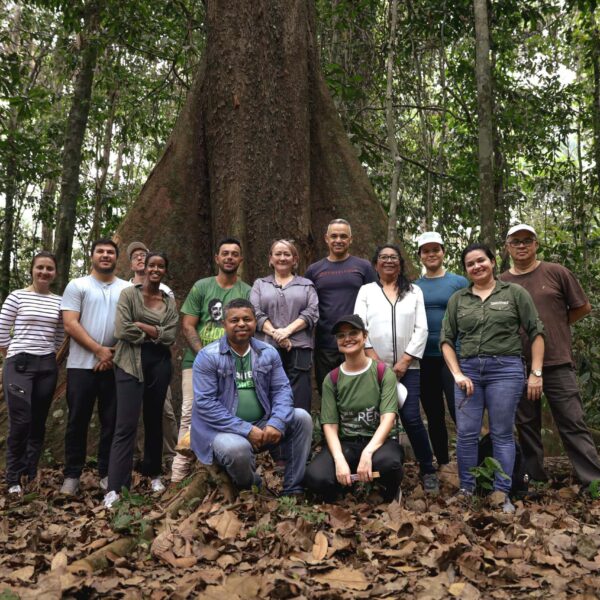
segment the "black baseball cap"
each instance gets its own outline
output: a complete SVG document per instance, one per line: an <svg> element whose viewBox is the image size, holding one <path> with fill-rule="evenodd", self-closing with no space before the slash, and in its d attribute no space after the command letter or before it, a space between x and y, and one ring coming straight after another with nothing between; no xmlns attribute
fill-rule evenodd
<svg viewBox="0 0 600 600"><path fill-rule="evenodd" d="M363 331L367 331L365 325L361 317L355 313L351 315L346 315L337 320L332 329L332 334L336 334L341 326L341 325L345 324L349 324Z"/></svg>

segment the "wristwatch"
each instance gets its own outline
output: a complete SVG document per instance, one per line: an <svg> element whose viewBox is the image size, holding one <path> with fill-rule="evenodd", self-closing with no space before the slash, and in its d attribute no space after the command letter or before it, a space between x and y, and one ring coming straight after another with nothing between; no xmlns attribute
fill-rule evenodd
<svg viewBox="0 0 600 600"><path fill-rule="evenodd" d="M542 375L542 370L540 369L532 369L531 373L537 377L541 377Z"/></svg>

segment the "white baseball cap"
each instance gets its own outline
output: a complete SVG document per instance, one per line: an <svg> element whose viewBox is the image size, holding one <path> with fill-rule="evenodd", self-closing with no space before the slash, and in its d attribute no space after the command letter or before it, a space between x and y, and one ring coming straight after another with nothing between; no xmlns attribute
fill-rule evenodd
<svg viewBox="0 0 600 600"><path fill-rule="evenodd" d="M424 245L430 243L437 243L443 246L444 244L441 236L439 233L432 231L422 233L417 239L418 249L419 249Z"/></svg>
<svg viewBox="0 0 600 600"><path fill-rule="evenodd" d="M527 231L531 233L537 238L537 234L535 230L532 226L524 224L519 224L510 228L507 234L507 238L519 231Z"/></svg>

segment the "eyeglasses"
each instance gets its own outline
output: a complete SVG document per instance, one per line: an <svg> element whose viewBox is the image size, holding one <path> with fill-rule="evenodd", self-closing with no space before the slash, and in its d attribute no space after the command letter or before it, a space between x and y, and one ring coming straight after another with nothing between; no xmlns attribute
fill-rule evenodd
<svg viewBox="0 0 600 600"><path fill-rule="evenodd" d="M525 246L529 246L533 244L536 240L533 238L525 238L523 239L515 239L511 240L508 242L510 246L514 247Z"/></svg>
<svg viewBox="0 0 600 600"><path fill-rule="evenodd" d="M131 256L131 260L136 260L141 258L145 258L147 255L147 253L142 251L141 252L137 252L132 254Z"/></svg>
<svg viewBox="0 0 600 600"><path fill-rule="evenodd" d="M362 331L357 329L353 329L346 332L337 332L335 335L336 340L341 341L345 340L347 338L355 338L359 337L362 333Z"/></svg>
<svg viewBox="0 0 600 600"><path fill-rule="evenodd" d="M394 263L400 261L400 257L397 255L379 255L377 259L383 262L390 262Z"/></svg>

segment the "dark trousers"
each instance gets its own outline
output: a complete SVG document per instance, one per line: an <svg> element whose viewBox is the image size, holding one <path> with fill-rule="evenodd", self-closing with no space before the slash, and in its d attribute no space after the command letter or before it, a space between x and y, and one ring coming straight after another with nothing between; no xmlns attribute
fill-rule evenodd
<svg viewBox="0 0 600 600"><path fill-rule="evenodd" d="M314 353L315 375L317 387L320 394L322 394L322 386L325 378L329 372L341 364L344 360L344 355L335 349L315 348Z"/></svg>
<svg viewBox="0 0 600 600"><path fill-rule="evenodd" d="M388 439L372 456L372 470L380 472L380 479L374 480L383 486L384 490L383 496L385 501L391 501L395 498L401 483L403 475L403 450L396 440ZM352 489L341 485L337 482L335 464L334 460L327 446L325 446L307 467L304 482L307 488L327 502L334 502L342 491ZM354 439L341 440L342 451L352 473L356 472L362 452L371 439L362 437Z"/></svg>
<svg viewBox="0 0 600 600"><path fill-rule="evenodd" d="M420 475L435 473L435 468L433 465L433 455L429 438L422 419L420 409L420 377L419 370L415 369L408 369L403 377L400 381L407 389L407 397L404 404L400 410L400 419L408 437L420 467Z"/></svg>
<svg viewBox="0 0 600 600"><path fill-rule="evenodd" d="M58 371L55 354L40 356L24 353L6 359L3 375L4 396L7 403L9 422L9 431L7 441L6 466L6 481L9 486L19 484L22 476L26 475L30 480L35 478L45 436L45 424L55 389Z"/></svg>
<svg viewBox="0 0 600 600"><path fill-rule="evenodd" d="M310 414L311 410L311 399L312 395L311 382L311 374L312 350L307 348L292 348L289 352L283 349L279 350L284 370L289 379L293 394L294 403L294 407L304 409Z"/></svg>
<svg viewBox="0 0 600 600"><path fill-rule="evenodd" d="M157 477L161 472L163 435L162 426L163 405L172 374L171 355L167 347L151 343L142 344L141 353L143 375L144 381L140 381L116 366L117 406L117 413L115 431L110 454L111 459L108 474L108 490L120 492L122 487L130 488L137 429L140 415L143 407L144 432L144 457L142 463L142 474Z"/></svg>
<svg viewBox="0 0 600 600"><path fill-rule="evenodd" d="M574 369L569 364L551 367L545 367L543 371L543 391L546 397L563 444L578 479L584 484L600 479L600 461L596 447L584 419L584 412ZM542 420L542 409L541 402L530 402L524 394L519 404L516 417L516 421L519 439L525 462L525 470L532 479L543 481L548 478L543 465L544 456L541 432Z"/></svg>
<svg viewBox="0 0 600 600"><path fill-rule="evenodd" d="M100 423L100 437L98 447L98 471L101 478L108 474L109 458L115 423L116 405L115 379L113 370L95 372L90 369L67 369L67 402L69 413L65 439L65 466L64 473L66 478L79 478L84 467L87 451L87 439L89 424L92 416L96 397L98 401L98 411Z"/></svg>
<svg viewBox="0 0 600 600"><path fill-rule="evenodd" d="M432 446L438 465L447 464L449 460L448 443L448 433L446 427L446 420L444 400L444 396L453 421L456 422L454 398L454 379L443 358L435 356L421 358L420 365L421 403L427 417L428 431Z"/></svg>

